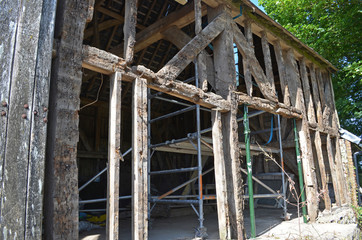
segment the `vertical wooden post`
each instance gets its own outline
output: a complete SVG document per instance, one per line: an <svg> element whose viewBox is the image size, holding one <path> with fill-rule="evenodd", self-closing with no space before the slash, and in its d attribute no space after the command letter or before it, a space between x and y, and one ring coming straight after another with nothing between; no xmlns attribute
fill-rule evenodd
<svg viewBox="0 0 362 240"><path fill-rule="evenodd" d="M252 77L250 69L249 61L247 57L244 57L243 60L244 78L248 95L251 96L253 91ZM246 18L245 18L244 22L245 36L250 46L253 46L253 38L250 19Z"/></svg>
<svg viewBox="0 0 362 240"><path fill-rule="evenodd" d="M82 76L81 66L82 62L82 52L83 36L88 7L88 0L76 0L72 1L57 1L57 16L63 16L57 19L57 22L54 37L58 42L56 52L57 54L52 63L52 67L49 106L49 116L48 125L46 167L44 197L44 224L45 228L44 239L78 239L78 221L79 217L78 206L78 185L77 150L77 145L79 138L78 130L79 118L78 111L79 111Z"/></svg>
<svg viewBox="0 0 362 240"><path fill-rule="evenodd" d="M216 92L226 99L230 100L232 104L232 108L230 112L221 114L220 112L216 111L212 113L213 127L214 161L216 190L218 211L219 227L219 233L220 239L244 239L243 219L242 208L243 210L242 189L243 183L240 170L241 169L239 156L238 139L238 129L236 119L237 105L231 92L236 88L236 79L235 64L229 64L234 62L233 43L233 37L230 22L226 22L224 31L213 41L214 53L215 79ZM230 11L226 6L222 5L215 9L208 8L208 12L209 22L214 17L221 13Z"/></svg>
<svg viewBox="0 0 362 240"><path fill-rule="evenodd" d="M333 145L335 151L334 152L335 155L334 155L337 168L337 172L339 180L341 193L341 204L349 204L350 202L350 198L348 197L347 184L347 180L345 176L345 173L342 161L341 151L340 147L339 138L337 137L333 139L335 141Z"/></svg>
<svg viewBox="0 0 362 240"><path fill-rule="evenodd" d="M123 50L125 62L126 60L127 64L129 64L133 62L134 52L134 46L136 41L135 36L136 32L137 16L137 0L125 0L125 21L123 30L124 32L124 52Z"/></svg>
<svg viewBox="0 0 362 240"><path fill-rule="evenodd" d="M147 124L147 84L146 79L140 78L136 78L133 83L132 121L132 136L133 176L133 183L132 187L133 191L132 200L132 239L139 240L148 239L148 186L147 188L148 181L147 162L148 150L147 141L148 137Z"/></svg>
<svg viewBox="0 0 362 240"><path fill-rule="evenodd" d="M274 46L275 54L277 62L278 67L279 77L281 88L282 93L283 97L283 101L286 105L290 106L290 100L289 95L290 97L287 81L286 71L285 62L283 57L283 53L280 42L279 40L278 40L274 42Z"/></svg>
<svg viewBox="0 0 362 240"><path fill-rule="evenodd" d="M328 159L330 167L331 172L334 191L336 200L336 204L339 206L341 206L341 197L340 192L341 194L340 184L342 183L337 182L340 180L338 176L336 175L338 174L335 163L332 146L331 138L329 134L327 136L327 151Z"/></svg>
<svg viewBox="0 0 362 240"><path fill-rule="evenodd" d="M262 47L264 58L265 67L266 79L268 80L273 92L277 92L275 91L274 76L272 66L272 61L270 51L269 44L266 31L262 31L261 33L261 37Z"/></svg>
<svg viewBox="0 0 362 240"><path fill-rule="evenodd" d="M108 143L108 159L107 182L107 211L106 232L106 236L108 240L117 240L119 235L119 201L120 157L120 145L121 123L121 74L117 72L110 77L110 88L109 111L109 120Z"/></svg>

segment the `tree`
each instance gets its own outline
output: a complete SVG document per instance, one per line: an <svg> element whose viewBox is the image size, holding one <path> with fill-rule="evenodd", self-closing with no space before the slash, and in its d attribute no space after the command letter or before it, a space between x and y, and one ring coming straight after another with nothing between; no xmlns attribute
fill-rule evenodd
<svg viewBox="0 0 362 240"><path fill-rule="evenodd" d="M259 0L259 2L264 8L267 14L306 44L314 49L340 70L332 75L336 104L342 128L346 129L362 137L362 40L362 1L357 0Z"/></svg>

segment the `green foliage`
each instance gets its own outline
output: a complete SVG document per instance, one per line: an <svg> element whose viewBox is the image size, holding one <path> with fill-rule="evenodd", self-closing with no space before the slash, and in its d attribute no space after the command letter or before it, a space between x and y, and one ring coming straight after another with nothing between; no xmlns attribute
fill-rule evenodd
<svg viewBox="0 0 362 240"><path fill-rule="evenodd" d="M355 213L357 223L360 229L362 229L362 207L360 206L352 206L353 209Z"/></svg>
<svg viewBox="0 0 362 240"><path fill-rule="evenodd" d="M337 107L342 127L358 135L362 136L362 92L361 94L362 85L362 1L356 0L259 0L259 2L264 8L268 15L274 19L306 44L311 47L337 67L340 71L333 75L333 82Z"/></svg>

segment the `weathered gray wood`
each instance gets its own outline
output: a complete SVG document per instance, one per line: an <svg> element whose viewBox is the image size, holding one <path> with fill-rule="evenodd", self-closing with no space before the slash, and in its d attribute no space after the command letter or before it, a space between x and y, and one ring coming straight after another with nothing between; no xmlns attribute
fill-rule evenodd
<svg viewBox="0 0 362 240"><path fill-rule="evenodd" d="M132 152L133 160L132 169L133 173L132 198L132 239L137 240L144 240L148 239L148 189L147 185L148 173L148 161L147 157L148 147L147 142L148 138L147 123L147 83L146 79L140 78L136 78L133 83L132 121Z"/></svg>
<svg viewBox="0 0 362 240"><path fill-rule="evenodd" d="M289 107L290 103L290 96L287 81L286 71L285 67L285 63L283 55L283 52L279 40L278 40L274 42L274 46L275 54L277 62L279 75L279 79L281 87L282 94L283 96L283 100L284 104L288 105Z"/></svg>
<svg viewBox="0 0 362 240"><path fill-rule="evenodd" d="M1 50L8 53L13 49L4 49L4 47L12 47L14 48L11 70L9 64L4 65L10 72L5 74L5 86L5 93L8 89L8 84L11 83L11 87L9 95L8 122L6 133L5 154L3 161L3 174L0 225L1 230L0 239L24 239L26 234L26 207L28 180L29 154L31 132L34 83L35 73L42 9L43 2L35 1L17 2L13 5L6 2L0 5L5 8L0 11L10 15L10 18L4 17L9 21L5 23L6 34L10 34L10 39L4 42L5 44L0 43ZM17 20L10 12L14 10L17 14ZM12 37L16 38L14 44ZM41 231L38 227L35 231Z"/></svg>
<svg viewBox="0 0 362 240"><path fill-rule="evenodd" d="M2 72L0 79L0 148L0 210L1 208L2 191L3 173L5 160L6 138L8 118L8 110L10 90L12 65L14 54L16 37L16 33L18 26L18 18L20 7L20 1L0 1L0 19L2 19L2 23L0 25L0 68Z"/></svg>
<svg viewBox="0 0 362 240"><path fill-rule="evenodd" d="M333 186L335 195L336 203L339 206L341 206L342 202L341 201L341 191L340 187L341 183L337 181L341 180L339 178L338 172L333 153L331 139L330 135L327 135L326 148L327 146L327 154L330 168Z"/></svg>
<svg viewBox="0 0 362 240"><path fill-rule="evenodd" d="M328 185L326 171L324 156L322 150L322 143L319 131L316 131L314 137L314 142L317 158L318 163L320 172L322 188L321 190L323 194L323 198L325 206L325 210L330 211L331 211L331 201L329 195Z"/></svg>
<svg viewBox="0 0 362 240"><path fill-rule="evenodd" d="M325 82L322 76L322 74L321 69L316 68L316 76L318 87L321 104L322 112L322 127L329 126L329 122L331 111L326 98L324 90L325 88Z"/></svg>
<svg viewBox="0 0 362 240"><path fill-rule="evenodd" d="M192 38L182 31L175 26L169 28L163 32L162 33L166 39L176 46L178 49L182 49L188 42L192 40ZM201 76L201 79L205 79L209 82L212 87L215 87L214 66L212 57L204 50L202 50L198 57L202 60L198 61L198 68L205 69L206 67L206 77L205 75ZM201 88L205 91L204 87ZM199 81L203 83L205 82L203 81ZM199 78L200 80L200 75Z"/></svg>
<svg viewBox="0 0 362 240"><path fill-rule="evenodd" d="M337 128L336 119L337 114L334 108L334 99L333 97L330 79L327 72L322 72L321 74L322 80L324 83L324 89L325 103L329 110L329 117L327 121L326 120L327 124L326 126Z"/></svg>
<svg viewBox="0 0 362 240"><path fill-rule="evenodd" d="M119 202L120 158L120 147L121 125L121 74L117 72L110 77L110 89L109 112L108 152L108 159L107 182L107 212L106 231L106 235L107 239L112 240L117 240L119 236Z"/></svg>
<svg viewBox="0 0 362 240"><path fill-rule="evenodd" d="M316 77L315 69L314 65L312 65L308 68L310 69L311 80L314 105L315 105L316 115L318 125L321 126L323 125L323 121L322 108L320 99L319 94L318 85Z"/></svg>
<svg viewBox="0 0 362 240"><path fill-rule="evenodd" d="M50 80L54 30L56 6L56 0L45 0L43 2L42 15L40 24L39 43L35 73L33 104L33 111L32 118L29 161L28 173L28 177L26 215L26 226L25 239L42 239L42 225L44 177L47 127L47 113L44 109L48 107L49 99Z"/></svg>
<svg viewBox="0 0 362 240"><path fill-rule="evenodd" d="M51 77L47 142L47 147L44 201L44 239L78 239L78 172L76 156L77 154L77 144L79 139L78 128L79 118L78 114L80 102L80 95L82 79L81 62L82 64L82 46L83 36L88 6L88 0L76 0L72 1L57 1L57 16L63 16L57 19L57 22L54 37L58 43L56 46L56 55L53 59L53 63Z"/></svg>
<svg viewBox="0 0 362 240"><path fill-rule="evenodd" d="M350 204L351 202L349 196L348 198L348 193L347 180L345 176L345 173L342 161L341 150L338 136L337 138L332 139L334 140L334 145L332 146L334 149L334 156L336 164L337 169L336 170L338 175L338 179L339 179L341 194L340 192L341 198L341 204Z"/></svg>
<svg viewBox="0 0 362 240"><path fill-rule="evenodd" d="M253 89L252 78L250 70L250 65L249 61L247 57L243 57L243 61L244 77L246 87L248 95L251 96L252 96ZM255 54L254 50L253 41L251 22L252 21L248 18L245 18L244 23L244 30L246 39L250 46L253 50L254 55Z"/></svg>
<svg viewBox="0 0 362 240"><path fill-rule="evenodd" d="M274 114L278 114L284 117L289 118L293 118L302 119L302 113L299 109L279 103L272 102L272 101L257 97L251 97L244 93L240 92L236 92L235 95L239 104L240 105L244 104L248 104L249 107L269 112Z"/></svg>
<svg viewBox="0 0 362 240"><path fill-rule="evenodd" d="M257 83L260 90L266 99L276 102L278 101L276 95L276 94L272 87L267 80L262 68L261 67L257 59L256 59L254 51L252 47L250 46L245 37L240 30L237 25L233 22L232 25L232 30L234 34L234 41L236 44L238 49L243 56L243 60L245 58L249 59L248 60L251 72L254 77L254 78Z"/></svg>
<svg viewBox="0 0 362 240"><path fill-rule="evenodd" d="M199 55L197 55L196 60L198 76L198 85L202 90L207 91L208 86L207 85L207 72L206 61L206 57L201 51ZM194 1L195 21L195 35L199 34L202 30L202 15L201 0L196 0Z"/></svg>
<svg viewBox="0 0 362 240"><path fill-rule="evenodd" d="M226 172L225 167L224 150L223 141L224 143L222 130L221 113L218 111L212 111L212 133L213 143L214 163L215 181L217 202L218 220L219 235L220 239L231 239L231 222L229 214L229 208L227 190L227 182L225 172Z"/></svg>
<svg viewBox="0 0 362 240"><path fill-rule="evenodd" d="M134 47L136 42L135 38L136 34L137 14L137 0L126 0L125 3L125 22L123 27L124 37L124 48L123 52L124 54L124 58L127 64L133 63Z"/></svg>
<svg viewBox="0 0 362 240"><path fill-rule="evenodd" d="M274 80L274 76L272 66L272 61L270 51L269 44L266 33L267 32L263 31L262 30L261 35L262 48L263 52L265 65L265 70L266 78L268 81L274 92L276 92L275 87Z"/></svg>
<svg viewBox="0 0 362 240"><path fill-rule="evenodd" d="M233 37L231 25L232 19L228 17L225 24L225 30L213 41L215 74L216 93L220 94L223 98L228 99L232 102L231 111L220 115L219 111L213 113L213 144L216 144L217 150L214 150L215 184L216 184L219 227L219 233L220 239L244 239L243 208L242 190L243 182L241 175L239 156L237 126L236 119L237 105L235 97L232 94L236 87L236 76L235 65L229 62L234 60L233 45ZM217 15L222 14L228 14L229 9L222 5L215 9L208 8L208 13L209 21Z"/></svg>
<svg viewBox="0 0 362 240"><path fill-rule="evenodd" d="M209 43L219 35L221 31L223 31L225 26L226 18L225 14L221 14L212 21L183 48L162 68L157 73L158 76L166 79L167 80L174 80L195 58Z"/></svg>
<svg viewBox="0 0 362 240"><path fill-rule="evenodd" d="M297 122L297 126L299 138L301 155L302 159L303 171L307 201L308 214L312 223L316 220L318 213L318 189L315 169L314 164L312 146L309 128L305 106L303 93L301 85L299 71L296 60L295 61L293 50L289 49L285 54L284 58L286 63L287 69L288 83L291 99L292 105L298 109L302 110L302 120Z"/></svg>
<svg viewBox="0 0 362 240"><path fill-rule="evenodd" d="M305 60L303 57L300 61L300 69L301 77L303 88L304 97L307 115L308 115L308 120L312 123L316 123L315 117L315 113L312 96L310 90L309 81L306 66Z"/></svg>

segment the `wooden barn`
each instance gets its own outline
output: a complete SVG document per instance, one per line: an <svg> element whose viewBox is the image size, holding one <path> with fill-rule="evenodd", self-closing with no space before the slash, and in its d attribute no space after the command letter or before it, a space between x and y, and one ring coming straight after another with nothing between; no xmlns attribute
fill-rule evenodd
<svg viewBox="0 0 362 240"><path fill-rule="evenodd" d="M0 0L0 113L0 239L78 239L79 212L106 212L106 239L119 239L119 220L127 211L132 220L131 230L132 239L148 239L149 224L153 211L182 206L195 211L197 237L203 237L206 233L204 210L210 205L217 213L219 239L243 239L247 236L244 226L245 208L251 221L250 237L255 237L255 207L262 205L276 206L287 221L290 202L301 206L305 221L315 222L319 212L353 204L357 200L352 157L350 145L340 138L338 117L335 106L331 75L338 70L312 49L304 44L261 11L248 0L37 0Z"/></svg>

